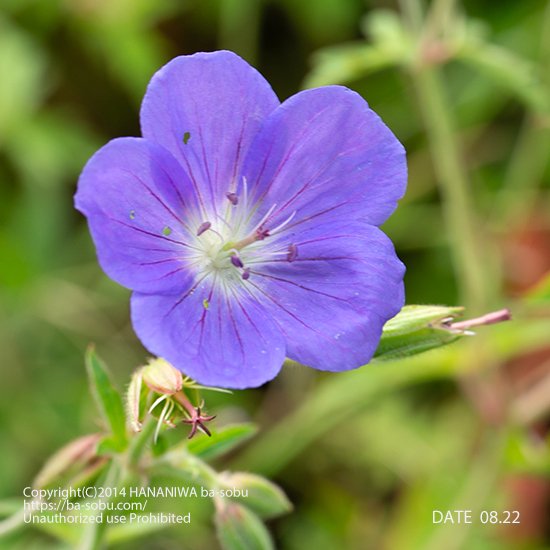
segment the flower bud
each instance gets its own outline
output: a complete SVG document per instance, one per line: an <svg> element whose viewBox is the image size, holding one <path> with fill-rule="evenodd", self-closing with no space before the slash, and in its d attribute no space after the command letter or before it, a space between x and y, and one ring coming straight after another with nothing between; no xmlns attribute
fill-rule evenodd
<svg viewBox="0 0 550 550"><path fill-rule="evenodd" d="M163 359L159 358L150 361L148 365L141 370L142 380L151 390L161 394L172 395L178 392L182 389L183 379L181 372L176 369L169 363Z"/></svg>
<svg viewBox="0 0 550 550"><path fill-rule="evenodd" d="M237 497L240 502L258 514L261 518L272 518L292 511L292 505L285 494L280 488L270 481L258 475L249 473L241 472L232 473L228 472L223 472L219 477L221 483L225 488L233 490L238 489L243 495L242 499Z"/></svg>
<svg viewBox="0 0 550 550"><path fill-rule="evenodd" d="M459 307L434 306L430 305L424 306L415 306L406 306L393 318L384 325L382 336L374 357L378 360L388 360L410 356L451 343L459 338L462 334L457 331L449 330L449 324L454 318L462 313L463 308Z"/></svg>
<svg viewBox="0 0 550 550"><path fill-rule="evenodd" d="M271 538L266 528L256 514L241 505L221 499L215 499L216 509L215 521L217 534L223 548L230 550L236 550L261 548L267 550L274 548Z"/></svg>
<svg viewBox="0 0 550 550"><path fill-rule="evenodd" d="M463 321L455 321L456 317L462 314L465 308L429 305L411 305L405 307L393 318L384 325L379 345L374 356L376 360L388 360L405 357L440 347L450 343L464 336L470 336L476 334L470 330L476 327L503 322L512 318L509 309L504 309L486 314L476 318Z"/></svg>

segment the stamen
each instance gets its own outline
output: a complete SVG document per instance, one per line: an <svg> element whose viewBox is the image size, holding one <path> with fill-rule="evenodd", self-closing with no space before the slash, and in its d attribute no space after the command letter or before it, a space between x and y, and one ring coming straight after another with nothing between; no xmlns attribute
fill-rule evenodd
<svg viewBox="0 0 550 550"><path fill-rule="evenodd" d="M237 254L234 254L230 256L230 260L233 265L238 268L243 268L244 266L243 262L242 261Z"/></svg>
<svg viewBox="0 0 550 550"><path fill-rule="evenodd" d="M247 207L248 203L248 187L247 180L245 176L244 175L242 179L243 181L243 193L245 209Z"/></svg>
<svg viewBox="0 0 550 550"><path fill-rule="evenodd" d="M294 211L287 219L278 226L275 228L270 230L270 234L273 235L277 232L284 228L294 217L296 215L296 211Z"/></svg>
<svg viewBox="0 0 550 550"><path fill-rule="evenodd" d="M272 206L260 221L254 228L252 231L253 234L257 233L262 227L267 220L273 212L277 205L276 203L272 205Z"/></svg>
<svg viewBox="0 0 550 550"><path fill-rule="evenodd" d="M288 247L287 260L288 262L292 262L297 259L298 254L298 250L296 245L292 244L291 243Z"/></svg>
<svg viewBox="0 0 550 550"><path fill-rule="evenodd" d="M200 236L205 232L211 228L211 223L207 221L206 221L202 223L201 223L197 230L197 236Z"/></svg>
<svg viewBox="0 0 550 550"><path fill-rule="evenodd" d="M164 407L158 420L153 439L154 443L156 444L162 423L163 423L167 415L168 410L170 405L170 401L167 401Z"/></svg>
<svg viewBox="0 0 550 550"><path fill-rule="evenodd" d="M163 394L152 404L148 411L149 415L154 410L156 406L166 399L168 398L168 394Z"/></svg>
<svg viewBox="0 0 550 550"><path fill-rule="evenodd" d="M172 422L170 418L175 408L175 402L172 400L170 400L170 405L166 414L164 421L169 427L174 428L177 426Z"/></svg>
<svg viewBox="0 0 550 550"><path fill-rule="evenodd" d="M235 206L237 205L239 201L238 196L236 193L232 192L225 193L227 198L231 203L231 204Z"/></svg>
<svg viewBox="0 0 550 550"><path fill-rule="evenodd" d="M242 275L241 275L243 280L248 280L250 277L250 272L248 268L245 268L242 273Z"/></svg>

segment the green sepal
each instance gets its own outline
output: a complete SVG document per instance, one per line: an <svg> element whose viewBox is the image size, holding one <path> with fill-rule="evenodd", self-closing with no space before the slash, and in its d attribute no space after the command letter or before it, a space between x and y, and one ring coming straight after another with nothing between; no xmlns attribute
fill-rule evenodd
<svg viewBox="0 0 550 550"><path fill-rule="evenodd" d="M268 531L260 519L254 512L239 504L222 499L216 500L216 513L215 517L216 531L221 545L224 550L272 550L274 546Z"/></svg>
<svg viewBox="0 0 550 550"><path fill-rule="evenodd" d="M219 475L219 482L227 489L243 489L247 491L246 497L233 497L233 500L238 501L250 509L263 518L273 518L292 511L292 504L282 490L276 485L262 476L245 472L225 472Z"/></svg>
<svg viewBox="0 0 550 550"><path fill-rule="evenodd" d="M394 318L385 323L379 345L373 357L378 360L388 360L406 357L443 346L453 342L464 335L463 331L453 330L450 326L450 321L461 315L463 311L463 307L453 307L429 305L427 306L412 305L404 307Z"/></svg>

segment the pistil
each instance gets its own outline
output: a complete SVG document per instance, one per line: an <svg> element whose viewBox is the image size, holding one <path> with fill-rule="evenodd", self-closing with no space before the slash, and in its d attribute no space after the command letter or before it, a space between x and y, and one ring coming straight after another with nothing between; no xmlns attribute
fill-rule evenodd
<svg viewBox="0 0 550 550"><path fill-rule="evenodd" d="M241 240L236 242L226 244L223 249L226 250L234 249L238 251L251 244L259 240L262 240L269 236L269 231L267 230L260 229L253 232L253 233Z"/></svg>

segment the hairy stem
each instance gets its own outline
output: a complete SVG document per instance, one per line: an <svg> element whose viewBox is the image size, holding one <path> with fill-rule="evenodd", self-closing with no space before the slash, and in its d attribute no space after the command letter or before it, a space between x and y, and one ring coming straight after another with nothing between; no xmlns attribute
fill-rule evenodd
<svg viewBox="0 0 550 550"><path fill-rule="evenodd" d="M436 174L440 188L448 231L451 241L451 251L454 265L458 278L459 289L465 304L469 309L475 312L482 310L487 302L483 269L484 261L479 244L480 237L471 201L468 182L453 133L453 126L443 84L436 68L423 66L417 69L412 75L423 117Z"/></svg>
<svg viewBox="0 0 550 550"><path fill-rule="evenodd" d="M421 5L418 0L402 0L404 16L411 32L417 36L417 62L411 66L410 74L415 88L420 108L442 200L448 234L451 241L451 253L462 301L473 313L477 313L487 307L486 287L483 266L486 261L482 254L480 243L480 236L470 195L470 186L460 155L454 132L454 127L444 85L438 67L428 62L424 55L432 41L437 41L442 27L450 16L454 3L446 0L435 3L427 19L430 24L420 30L418 19L422 13Z"/></svg>

